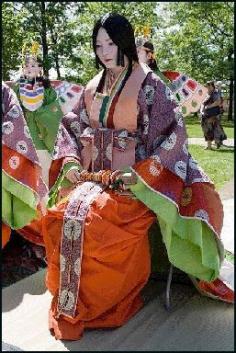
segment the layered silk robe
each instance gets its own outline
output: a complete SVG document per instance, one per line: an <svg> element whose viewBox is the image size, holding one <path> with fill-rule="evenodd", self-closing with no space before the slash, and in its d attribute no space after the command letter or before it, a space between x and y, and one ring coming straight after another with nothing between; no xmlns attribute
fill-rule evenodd
<svg viewBox="0 0 236 353"><path fill-rule="evenodd" d="M33 220L41 217L41 203L47 192L47 188L42 178L42 171L35 147L32 141L31 136L18 100L14 92L7 85L2 82L2 147L2 210L2 227L3 231L2 246L4 248L10 237L10 230L13 229L17 230L30 224ZM43 240L41 232L32 232L24 234L27 239L42 246Z"/></svg>
<svg viewBox="0 0 236 353"><path fill-rule="evenodd" d="M50 175L51 188L48 214L43 219L43 234L47 253L48 263L46 283L53 296L49 316L49 328L56 338L75 340L80 338L85 327L116 327L123 324L141 308L142 302L140 292L147 281L150 273L150 254L147 234L151 225L158 219L169 260L175 266L198 279L209 282L215 280L219 275L224 255L224 251L220 236L223 218L222 204L212 182L189 153L185 124L177 106L167 85L145 65L141 64L134 67L120 94L117 93L125 75L125 71L120 75L109 97L95 91L103 73L98 74L86 87L77 106L62 119L56 141ZM92 171L98 171L102 169L119 169L135 172L138 182L130 187L132 192L123 194L92 182L81 182L74 188L65 177L66 172L72 168L85 169ZM57 202L58 191L67 190L68 195Z"/></svg>

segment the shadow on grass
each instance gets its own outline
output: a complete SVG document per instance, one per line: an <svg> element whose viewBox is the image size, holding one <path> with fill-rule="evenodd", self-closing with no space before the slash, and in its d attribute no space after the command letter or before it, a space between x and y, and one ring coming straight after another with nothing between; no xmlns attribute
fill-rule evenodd
<svg viewBox="0 0 236 353"><path fill-rule="evenodd" d="M213 150L217 152L228 153L233 153L234 152L234 148L231 148L223 150L219 149L218 149Z"/></svg>
<svg viewBox="0 0 236 353"><path fill-rule="evenodd" d="M201 121L200 117L192 116L188 116L184 118L186 126L187 125L199 125L199 124ZM234 128L234 123L233 119L232 121L227 120L227 116L223 116L220 121L221 121L221 125L224 127L230 128Z"/></svg>
<svg viewBox="0 0 236 353"><path fill-rule="evenodd" d="M205 151L204 146L202 150L204 152L211 152L226 153L234 153L234 148L232 148L232 147L228 149L223 149L225 150L221 149L213 148L210 150L206 150Z"/></svg>
<svg viewBox="0 0 236 353"><path fill-rule="evenodd" d="M230 146L225 146L225 145L223 146L218 149L214 147L213 146L212 150L206 150L209 151L215 152L226 153L233 153L234 151L234 147ZM204 151L204 148L203 149Z"/></svg>

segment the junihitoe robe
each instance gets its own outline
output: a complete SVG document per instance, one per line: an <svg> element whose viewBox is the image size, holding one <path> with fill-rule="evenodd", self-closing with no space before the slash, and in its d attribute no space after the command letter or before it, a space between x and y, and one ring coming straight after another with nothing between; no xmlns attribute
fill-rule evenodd
<svg viewBox="0 0 236 353"><path fill-rule="evenodd" d="M2 83L2 100L3 106L2 129L2 207L3 237L2 247L6 244L10 236L10 229L19 229L31 223L35 219L41 216L41 210L40 206L41 202L46 195L47 188L42 179L42 173L41 168L35 147L33 143L19 103L15 94L8 86ZM42 234L33 232L25 238L37 244L43 244Z"/></svg>
<svg viewBox="0 0 236 353"><path fill-rule="evenodd" d="M62 119L55 146L50 178L51 188L48 214L43 219L43 232L48 261L48 266L46 283L53 297L49 314L49 328L56 338L74 340L79 339L85 327L120 327L142 307L141 291L148 279L150 272L150 257L147 231L156 219L158 219L170 262L177 267L205 283L214 281L219 275L224 256L223 244L220 239L223 217L222 204L213 184L189 153L185 125L182 117L169 89L161 79L149 70L147 66L137 64L126 81L126 69L120 74L109 96L95 91L103 73L98 74L86 87L77 106ZM130 188L132 192L124 193L110 189L94 182L81 182L76 186L71 185L65 178L66 172L73 168L95 171L105 169L131 171L137 175L138 182ZM58 194L63 191L65 197L58 201Z"/></svg>

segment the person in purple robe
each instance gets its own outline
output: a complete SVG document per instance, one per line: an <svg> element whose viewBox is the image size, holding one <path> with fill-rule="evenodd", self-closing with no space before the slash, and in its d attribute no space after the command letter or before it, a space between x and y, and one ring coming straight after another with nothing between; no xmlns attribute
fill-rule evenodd
<svg viewBox="0 0 236 353"><path fill-rule="evenodd" d="M220 237L223 218L222 204L213 184L189 153L185 125L178 106L166 84L146 65L139 63L132 26L126 18L117 14L106 14L94 26L92 38L97 68L103 68L85 87L78 103L73 110L64 116L61 122L55 145L50 173L51 190L49 196L49 207L47 215L43 219L43 231L48 263L46 284L53 297L49 312L49 330L56 339L75 340L82 338L84 328L105 328L118 327L126 323L143 305L141 291L147 282L150 274L150 255L148 239L148 231L152 224L158 220L169 260L172 264L190 275L205 294L211 293L213 287L218 298L232 302L234 292L218 279L225 252ZM223 286L224 291L216 291Z"/></svg>

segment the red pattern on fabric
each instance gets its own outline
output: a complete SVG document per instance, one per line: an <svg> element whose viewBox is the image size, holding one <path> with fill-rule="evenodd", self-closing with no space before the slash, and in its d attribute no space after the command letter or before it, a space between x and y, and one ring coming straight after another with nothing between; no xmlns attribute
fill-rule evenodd
<svg viewBox="0 0 236 353"><path fill-rule="evenodd" d="M206 282L202 280L198 282L199 289L207 294L209 294L217 297L222 300L230 303L234 303L234 292L224 284L221 280L217 278L217 279L212 282Z"/></svg>
<svg viewBox="0 0 236 353"><path fill-rule="evenodd" d="M197 87L197 83L190 79L187 81L187 87L191 89L192 91L196 91L195 90Z"/></svg>
<svg viewBox="0 0 236 353"><path fill-rule="evenodd" d="M74 86L73 87L72 85L71 90L77 93L81 91L82 89L82 87L80 87L77 85Z"/></svg>
<svg viewBox="0 0 236 353"><path fill-rule="evenodd" d="M5 145L3 145L3 147L2 154L3 152L2 168L7 174L21 183L31 188L36 192L38 192L39 182L39 181L41 174L41 167L35 164L27 158L26 158L21 154L16 151L13 150ZM9 162L9 160L13 157L17 157L19 161L19 166L15 169L11 168Z"/></svg>
<svg viewBox="0 0 236 353"><path fill-rule="evenodd" d="M208 223L212 225L216 233L220 234L223 224L223 217L219 217L219 210L214 206L219 204L219 195L216 193L213 185L209 183L194 183L191 185L185 186L183 180L165 168L159 163L151 159L147 160L138 162L134 167L134 169L150 187L164 196L168 196L171 186L172 197L174 196L179 209L179 215L186 217L196 217L195 213L201 211L206 212L208 219L207 218ZM183 194L186 188L191 188L191 201L184 205L183 202ZM154 162L157 170L159 170L159 175L152 175L150 172L150 168ZM157 168L159 164L159 169Z"/></svg>
<svg viewBox="0 0 236 353"><path fill-rule="evenodd" d="M178 79L176 78L180 77L180 73L173 71L164 71L161 73L163 73L165 77L172 81Z"/></svg>

